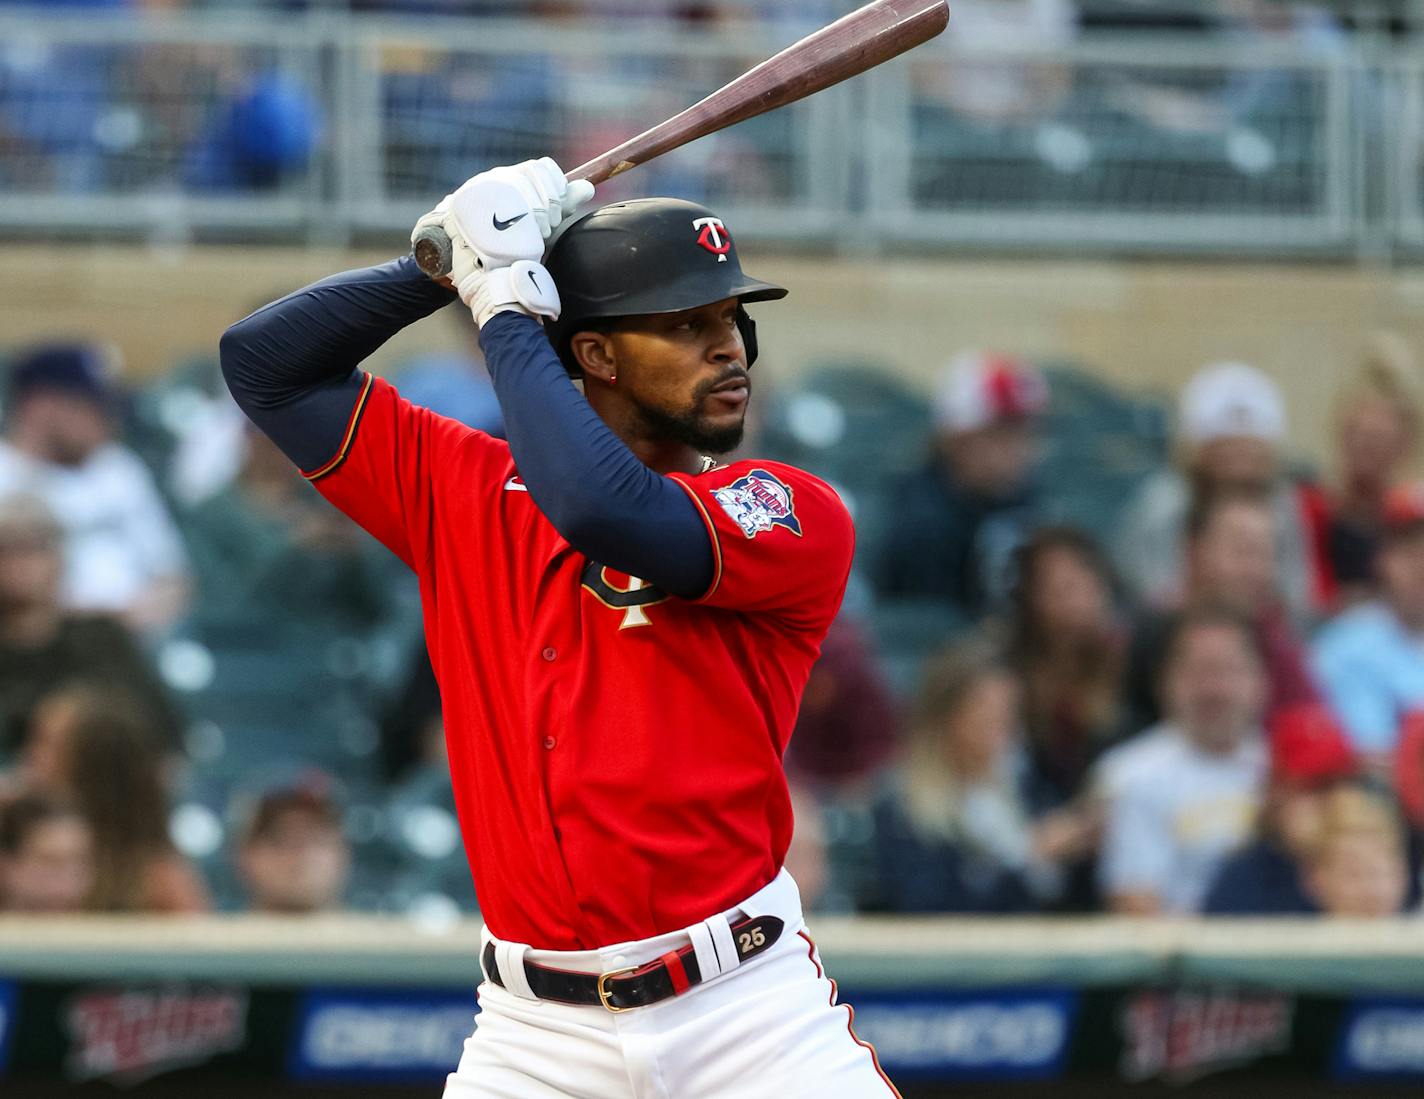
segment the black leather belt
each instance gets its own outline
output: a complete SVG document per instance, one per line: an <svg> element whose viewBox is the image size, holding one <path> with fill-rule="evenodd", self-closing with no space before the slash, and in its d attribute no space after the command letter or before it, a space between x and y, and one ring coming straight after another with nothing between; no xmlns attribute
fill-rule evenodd
<svg viewBox="0 0 1424 1099"><path fill-rule="evenodd" d="M682 993L704 980L694 947L690 945L667 953L642 965L598 974L569 971L525 961L524 968L530 989L537 998L576 1005L601 1006L614 1013L649 1005ZM767 950L778 940L784 930L784 921L772 915L728 921L740 962ZM487 977L499 987L508 987L497 966L495 944L487 943L482 953L482 964Z"/></svg>

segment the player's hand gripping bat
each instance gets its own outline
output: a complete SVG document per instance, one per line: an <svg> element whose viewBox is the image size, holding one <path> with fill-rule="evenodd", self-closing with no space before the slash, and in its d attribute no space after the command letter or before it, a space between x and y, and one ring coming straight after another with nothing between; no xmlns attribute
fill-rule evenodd
<svg viewBox="0 0 1424 1099"><path fill-rule="evenodd" d="M567 173L567 180L583 179L596 184L694 140L808 96L883 63L939 34L946 27L949 13L947 0L876 0L804 38L755 67L682 112ZM418 266L432 278L450 273L451 248L448 236L438 225L424 229L412 245Z"/></svg>

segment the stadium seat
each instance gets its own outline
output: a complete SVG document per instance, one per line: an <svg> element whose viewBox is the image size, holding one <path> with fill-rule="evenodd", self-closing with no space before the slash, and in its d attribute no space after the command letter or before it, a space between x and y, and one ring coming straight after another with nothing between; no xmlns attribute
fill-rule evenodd
<svg viewBox="0 0 1424 1099"><path fill-rule="evenodd" d="M891 689L902 699L909 699L918 689L921 670L926 658L971 628L972 624L959 609L947 602L923 599L882 600L873 606L869 622L879 660Z"/></svg>

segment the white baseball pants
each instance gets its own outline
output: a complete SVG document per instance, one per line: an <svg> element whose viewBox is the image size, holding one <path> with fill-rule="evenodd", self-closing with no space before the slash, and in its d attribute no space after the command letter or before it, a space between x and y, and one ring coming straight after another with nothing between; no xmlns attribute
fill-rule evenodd
<svg viewBox="0 0 1424 1099"><path fill-rule="evenodd" d="M448 1076L444 1099L898 1099L899 1093L881 1069L873 1049L854 1035L852 1008L837 1004L835 982L827 977L803 922L798 889L784 869L773 882L727 913L711 917L705 925L739 912L746 916L774 915L785 921L781 937L773 947L671 999L614 1015L603 1008L541 1001L485 980L478 991L481 1010L456 1072ZM494 939L501 975L509 986L524 986L522 960L591 974L635 966L689 944L692 929L591 951L567 952L543 951Z"/></svg>

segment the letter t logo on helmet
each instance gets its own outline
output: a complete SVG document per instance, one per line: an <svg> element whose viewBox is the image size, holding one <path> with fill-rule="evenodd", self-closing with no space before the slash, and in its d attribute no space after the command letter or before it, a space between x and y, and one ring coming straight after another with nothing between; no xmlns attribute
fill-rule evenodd
<svg viewBox="0 0 1424 1099"><path fill-rule="evenodd" d="M718 262L726 262L727 258L726 253L730 250L731 242L730 235L721 219L716 217L704 217L693 220L693 228L700 230L696 243L718 256Z"/></svg>
<svg viewBox="0 0 1424 1099"><path fill-rule="evenodd" d="M740 306L784 298L785 288L753 278L742 270L732 237L723 220L706 207L683 200L661 197L626 200L598 208L562 225L548 245L544 263L557 286L562 305L559 320L545 322L550 341L572 377L582 374L570 344L574 335L596 321L622 317L680 312L735 298ZM748 367L756 361L755 328L743 308L738 320L746 347Z"/></svg>

